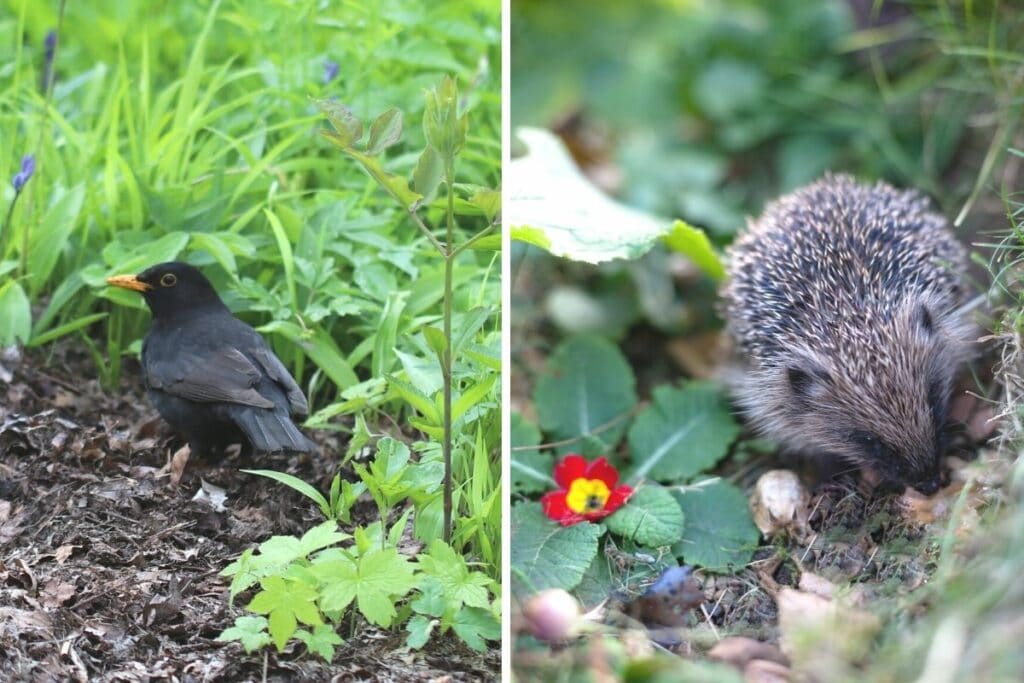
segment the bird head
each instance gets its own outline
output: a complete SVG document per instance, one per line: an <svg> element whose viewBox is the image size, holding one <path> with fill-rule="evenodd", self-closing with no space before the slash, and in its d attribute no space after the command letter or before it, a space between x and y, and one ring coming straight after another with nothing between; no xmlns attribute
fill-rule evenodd
<svg viewBox="0 0 1024 683"><path fill-rule="evenodd" d="M108 285L136 291L141 293L155 318L166 318L185 310L195 310L210 306L224 308L223 304L217 293L204 275L195 267L182 262L166 262L151 267L136 275L120 275L107 278Z"/></svg>

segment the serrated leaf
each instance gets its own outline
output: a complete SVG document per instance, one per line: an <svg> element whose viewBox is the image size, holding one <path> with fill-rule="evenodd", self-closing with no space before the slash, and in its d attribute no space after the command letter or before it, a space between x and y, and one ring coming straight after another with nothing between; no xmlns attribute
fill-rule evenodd
<svg viewBox="0 0 1024 683"><path fill-rule="evenodd" d="M344 533L337 530L337 524L334 520L329 520L318 525L312 528L305 533L300 540L300 550L303 556L307 556L313 552L351 538L349 534Z"/></svg>
<svg viewBox="0 0 1024 683"><path fill-rule="evenodd" d="M511 226L511 238L529 242L546 249L556 256L591 263L599 263L614 259L635 259L649 251L672 227L669 220L647 214L614 201L594 186L580 171L560 140L552 133L540 129L520 128L515 133L529 150L526 155L512 160L509 168L504 216L505 224Z"/></svg>
<svg viewBox="0 0 1024 683"><path fill-rule="evenodd" d="M511 413L511 444L513 448L510 466L513 492L521 494L537 493L557 488L557 484L552 477L554 458L535 449L514 450L526 446L535 446L541 443L541 434L537 428L516 412Z"/></svg>
<svg viewBox="0 0 1024 683"><path fill-rule="evenodd" d="M227 628L215 640L222 642L238 641L248 654L263 647L271 642L270 636L266 631L268 620L261 616L241 616L236 618L234 626Z"/></svg>
<svg viewBox="0 0 1024 683"><path fill-rule="evenodd" d="M357 566L339 564L337 574L328 581L321 592L321 607L326 611L343 611L355 599L360 612L371 622L383 627L389 626L396 615L394 604L396 600L404 596L416 583L413 567L405 556L401 555L394 548L370 550L360 557Z"/></svg>
<svg viewBox="0 0 1024 683"><path fill-rule="evenodd" d="M561 343L547 363L534 391L534 403L543 431L556 440L569 439L590 435L597 427L604 427L615 418L625 417L637 402L633 371L617 346L603 338L591 336L578 336ZM608 450L620 440L627 423L625 419L594 436L603 445L598 451ZM600 452L584 452L593 456L604 454ZM577 443L572 450L579 448Z"/></svg>
<svg viewBox="0 0 1024 683"><path fill-rule="evenodd" d="M408 622L406 626L406 630L408 634L406 641L407 646L412 649L417 650L423 647L429 640L431 633L438 623L438 619L431 619L422 615L414 615Z"/></svg>
<svg viewBox="0 0 1024 683"><path fill-rule="evenodd" d="M367 146L366 153L370 155L376 155L399 141L402 133L403 117L402 112L396 108L391 108L380 115L371 125L369 139Z"/></svg>
<svg viewBox="0 0 1024 683"><path fill-rule="evenodd" d="M625 505L606 519L605 524L611 532L632 540L642 546L653 547L666 546L678 542L682 535L684 518L680 506L669 491L659 485L645 485L636 490Z"/></svg>
<svg viewBox="0 0 1024 683"><path fill-rule="evenodd" d="M456 634L472 649L478 652L486 650L486 640L499 640L501 636L501 626L490 611L480 608L464 607L456 615L452 627Z"/></svg>
<svg viewBox="0 0 1024 683"><path fill-rule="evenodd" d="M580 582L584 573L597 553L599 537L605 532L601 525L582 523L567 527L563 527L544 516L539 503L529 502L513 506L511 524L511 562L513 577L521 581L520 591L532 593L549 588L573 589Z"/></svg>
<svg viewBox="0 0 1024 683"><path fill-rule="evenodd" d="M423 573L436 579L442 589L449 607L457 609L463 605L474 607L487 608L489 604L488 588L492 580L484 573L477 571L470 571L467 566L465 557L457 553L441 539L434 539L428 546L428 552L419 556L418 561Z"/></svg>
<svg viewBox="0 0 1024 683"><path fill-rule="evenodd" d="M683 512L685 520L681 541L672 547L673 553L688 564L701 566L711 571L728 572L749 562L759 542L759 533L750 516L747 497L737 488L723 480L711 483L690 487L684 492L672 492Z"/></svg>
<svg viewBox="0 0 1024 683"><path fill-rule="evenodd" d="M325 661L329 662L334 658L335 646L343 644L344 640L336 633L333 627L327 624L320 624L314 628L312 632L304 630L297 631L295 636L306 645L308 649L322 657Z"/></svg>
<svg viewBox="0 0 1024 683"><path fill-rule="evenodd" d="M351 110L336 100L328 98L315 99L315 104L328 119L337 133L333 136L328 136L344 149L349 147L359 141L363 134L362 122L355 116Z"/></svg>
<svg viewBox="0 0 1024 683"><path fill-rule="evenodd" d="M680 388L661 386L654 389L652 402L636 419L629 431L629 443L631 456L634 466L629 478L633 483L648 478L664 481L682 481L709 469L727 454L730 445L739 432L739 426L733 418L718 386L707 382L691 382Z"/></svg>
<svg viewBox="0 0 1024 683"><path fill-rule="evenodd" d="M248 606L249 610L258 614L267 614L269 631L278 651L282 651L296 630L298 621L313 626L322 623L315 602L318 596L313 587L297 581L289 581L277 576L270 576L261 581L262 590L256 594Z"/></svg>
<svg viewBox="0 0 1024 683"><path fill-rule="evenodd" d="M720 257L711 244L705 232L680 220L676 220L672 226L671 232L663 238L669 248L684 255L714 281L719 282L725 278L726 272Z"/></svg>

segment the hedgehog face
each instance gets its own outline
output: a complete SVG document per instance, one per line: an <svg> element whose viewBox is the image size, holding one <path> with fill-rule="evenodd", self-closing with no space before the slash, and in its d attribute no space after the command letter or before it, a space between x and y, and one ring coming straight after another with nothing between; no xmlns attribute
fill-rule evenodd
<svg viewBox="0 0 1024 683"><path fill-rule="evenodd" d="M900 305L888 320L849 322L842 327L857 330L827 348L798 345L775 359L776 363L755 373L738 398L757 427L767 435L798 451L832 454L876 471L887 480L910 486L927 495L938 491L946 412L957 366L967 356L962 325L953 313L939 314L934 302L918 300Z"/></svg>
<svg viewBox="0 0 1024 683"><path fill-rule="evenodd" d="M936 315L928 302L916 301L902 305L890 319L865 326L849 342L851 346L826 355L810 353L793 357L785 369L785 381L792 404L791 414L815 446L876 470L883 478L911 486L927 496L938 490L946 413L956 367L964 355L955 323Z"/></svg>

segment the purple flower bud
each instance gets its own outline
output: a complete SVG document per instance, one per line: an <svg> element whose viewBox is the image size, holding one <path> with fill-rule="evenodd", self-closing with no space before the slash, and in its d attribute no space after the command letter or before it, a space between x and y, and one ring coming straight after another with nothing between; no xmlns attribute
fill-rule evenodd
<svg viewBox="0 0 1024 683"><path fill-rule="evenodd" d="M32 176L35 170L36 162L34 155L30 153L24 156L21 162L20 171L13 177L12 184L17 194L20 192L27 182Z"/></svg>
<svg viewBox="0 0 1024 683"><path fill-rule="evenodd" d="M41 89L45 94L52 84L53 76L53 65L57 46L58 36L56 30L50 30L46 35L44 42L45 54L41 83Z"/></svg>
<svg viewBox="0 0 1024 683"><path fill-rule="evenodd" d="M329 83L337 77L340 71L340 67L338 63L332 60L328 59L324 61L323 83L325 84Z"/></svg>

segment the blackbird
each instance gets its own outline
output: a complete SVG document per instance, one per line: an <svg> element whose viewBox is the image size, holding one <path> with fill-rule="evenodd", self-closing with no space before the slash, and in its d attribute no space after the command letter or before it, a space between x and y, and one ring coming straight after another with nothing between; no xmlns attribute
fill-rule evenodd
<svg viewBox="0 0 1024 683"><path fill-rule="evenodd" d="M311 452L316 447L292 422L293 415L303 420L309 411L304 395L286 368L252 327L233 316L204 275L197 268L179 261L158 264L137 275L123 275L107 278L108 284L142 293L153 315L151 326L142 346L142 368L149 398L162 417L187 440L191 452L204 456L233 443L249 444L257 452Z"/></svg>

